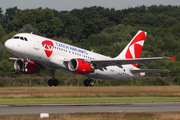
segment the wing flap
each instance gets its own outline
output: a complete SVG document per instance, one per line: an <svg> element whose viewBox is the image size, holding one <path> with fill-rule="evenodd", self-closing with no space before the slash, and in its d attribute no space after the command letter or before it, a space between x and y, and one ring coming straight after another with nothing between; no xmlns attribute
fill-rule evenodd
<svg viewBox="0 0 180 120"><path fill-rule="evenodd" d="M143 72L148 73L161 72L171 72L169 70L163 69L142 69L138 70L130 70L131 72L135 74L138 73L142 73Z"/></svg>

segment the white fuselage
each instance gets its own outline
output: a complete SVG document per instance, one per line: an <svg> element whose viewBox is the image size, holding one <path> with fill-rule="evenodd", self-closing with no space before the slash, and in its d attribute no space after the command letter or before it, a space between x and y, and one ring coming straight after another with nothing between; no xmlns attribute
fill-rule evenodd
<svg viewBox="0 0 180 120"><path fill-rule="evenodd" d="M95 60L102 59L115 59L97 53L80 48L60 42L47 38L32 34L25 33L21 33L14 36L25 37L27 38L27 41L20 39L13 39L13 38L6 41L5 45L8 51L9 51L15 55L22 58L29 58L30 60L43 65L44 66L49 68L50 69L58 69L61 71L69 73L69 72L73 73L68 69L67 65L65 65L63 61L66 60L70 60L74 58L78 58L83 59L87 61L93 59L97 59ZM134 66L130 64L128 65L122 65L122 67L114 66L107 66L107 67L100 70L101 69L95 69L94 73L90 73L84 76L92 77L90 78L107 79L121 79L139 77L146 75L144 73L132 74L130 70L131 69L139 69L135 67Z"/></svg>

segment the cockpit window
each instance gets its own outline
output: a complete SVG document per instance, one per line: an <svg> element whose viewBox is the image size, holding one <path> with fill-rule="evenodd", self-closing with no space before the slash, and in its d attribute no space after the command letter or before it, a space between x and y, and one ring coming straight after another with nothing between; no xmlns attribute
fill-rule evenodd
<svg viewBox="0 0 180 120"><path fill-rule="evenodd" d="M29 40L25 37L18 36L14 36L13 39L19 39L22 40L27 41Z"/></svg>
<svg viewBox="0 0 180 120"><path fill-rule="evenodd" d="M22 40L24 40L24 38L22 37L19 38Z"/></svg>
<svg viewBox="0 0 180 120"><path fill-rule="evenodd" d="M27 38L24 37L25 41L28 41Z"/></svg>
<svg viewBox="0 0 180 120"><path fill-rule="evenodd" d="M21 37L17 36L14 36L14 39L19 39Z"/></svg>

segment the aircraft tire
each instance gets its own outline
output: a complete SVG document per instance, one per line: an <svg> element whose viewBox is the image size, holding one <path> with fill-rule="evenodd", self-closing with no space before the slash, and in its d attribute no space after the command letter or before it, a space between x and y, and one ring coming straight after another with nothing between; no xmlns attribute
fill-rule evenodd
<svg viewBox="0 0 180 120"><path fill-rule="evenodd" d="M52 79L48 80L48 85L51 86L58 86L58 82L59 83L57 79Z"/></svg>
<svg viewBox="0 0 180 120"><path fill-rule="evenodd" d="M48 79L48 84L49 86L53 86L52 79L50 79L49 81Z"/></svg>
<svg viewBox="0 0 180 120"><path fill-rule="evenodd" d="M84 84L87 88L89 85L89 80L87 79L85 81L84 79Z"/></svg>
<svg viewBox="0 0 180 120"><path fill-rule="evenodd" d="M59 83L57 79L54 79L53 81L53 85L56 86L58 86L58 82Z"/></svg>
<svg viewBox="0 0 180 120"><path fill-rule="evenodd" d="M94 80L90 79L89 81L89 85L90 87L94 86L95 83Z"/></svg>

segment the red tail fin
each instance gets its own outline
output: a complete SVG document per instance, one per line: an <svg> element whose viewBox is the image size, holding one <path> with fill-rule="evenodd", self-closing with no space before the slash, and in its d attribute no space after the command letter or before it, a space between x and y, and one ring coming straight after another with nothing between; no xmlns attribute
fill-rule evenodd
<svg viewBox="0 0 180 120"><path fill-rule="evenodd" d="M135 59L140 57L141 51L143 47L145 39L147 33L143 31L140 30L129 43L124 49L116 58L121 59ZM133 66L137 67L137 64L133 64Z"/></svg>
<svg viewBox="0 0 180 120"><path fill-rule="evenodd" d="M132 59L139 58L141 53L141 49L142 50L146 35L146 32L140 30L129 43L124 49L116 58L120 59L118 58L124 59L122 58L127 59Z"/></svg>

